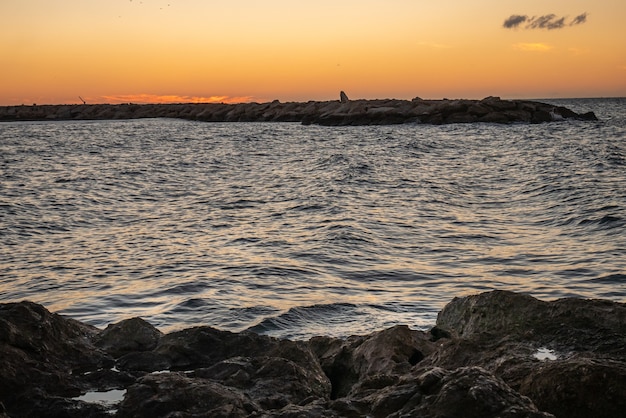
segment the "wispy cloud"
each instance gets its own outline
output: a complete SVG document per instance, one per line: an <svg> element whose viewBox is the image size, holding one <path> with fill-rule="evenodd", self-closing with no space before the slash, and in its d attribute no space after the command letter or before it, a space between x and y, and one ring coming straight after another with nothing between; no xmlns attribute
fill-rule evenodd
<svg viewBox="0 0 626 418"><path fill-rule="evenodd" d="M531 29L549 29L547 30L560 29L565 27L565 17L560 17L560 18L553 14L541 16L532 19L529 21L527 26Z"/></svg>
<svg viewBox="0 0 626 418"><path fill-rule="evenodd" d="M522 51L535 52L545 52L549 51L554 48L553 47L547 44L541 43L518 43L513 45L514 48Z"/></svg>
<svg viewBox="0 0 626 418"><path fill-rule="evenodd" d="M207 97L195 96L165 95L143 94L131 94L127 95L112 95L102 96L98 98L88 98L87 102L126 103L149 104L188 103L240 103L253 101L253 97L249 96L238 97L222 96L211 96Z"/></svg>
<svg viewBox="0 0 626 418"><path fill-rule="evenodd" d="M530 17L526 15L512 15L505 20L503 24L503 28L512 29L520 28L527 29L545 29L549 30L560 29L570 26L580 25L587 22L587 13L585 12L568 21L567 17L560 17L554 14L550 14Z"/></svg>
<svg viewBox="0 0 626 418"><path fill-rule="evenodd" d="M581 24L586 22L587 20L587 13L584 13L580 15L575 17L570 23L570 26Z"/></svg>
<svg viewBox="0 0 626 418"><path fill-rule="evenodd" d="M512 15L508 18L507 18L503 24L503 27L508 28L516 28L528 20L528 16L524 15Z"/></svg>

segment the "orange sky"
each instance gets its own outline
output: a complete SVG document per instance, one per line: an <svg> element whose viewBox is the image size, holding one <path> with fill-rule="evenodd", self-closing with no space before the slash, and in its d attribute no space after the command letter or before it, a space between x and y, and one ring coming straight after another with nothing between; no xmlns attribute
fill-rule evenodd
<svg viewBox="0 0 626 418"><path fill-rule="evenodd" d="M80 103L79 95L89 103L120 102L185 102L296 101L337 99L340 90L345 90L351 98L481 98L489 95L523 98L626 96L626 0L526 0L522 2L495 0L377 0L301 0L62 0L1 0L0 5L0 67L0 105L42 103ZM507 27L503 23L515 15Z"/></svg>

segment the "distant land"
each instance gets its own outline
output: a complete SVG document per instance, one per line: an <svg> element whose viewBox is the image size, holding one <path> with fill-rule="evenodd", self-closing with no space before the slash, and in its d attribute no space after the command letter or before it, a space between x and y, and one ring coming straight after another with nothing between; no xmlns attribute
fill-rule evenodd
<svg viewBox="0 0 626 418"><path fill-rule="evenodd" d="M481 100L454 99L428 100L417 98L410 100L385 99L365 100L351 100L341 91L340 100L326 101L291 102L283 103L277 100L265 103L219 104L214 103L148 104L88 104L66 105L24 105L0 107L0 121L106 120L153 118L173 118L209 122L299 122L305 125L315 124L329 126L385 125L412 123L432 124L436 125L456 123L538 123L558 121L566 119L598 120L593 112L579 114L567 108L529 100L507 100L491 96Z"/></svg>

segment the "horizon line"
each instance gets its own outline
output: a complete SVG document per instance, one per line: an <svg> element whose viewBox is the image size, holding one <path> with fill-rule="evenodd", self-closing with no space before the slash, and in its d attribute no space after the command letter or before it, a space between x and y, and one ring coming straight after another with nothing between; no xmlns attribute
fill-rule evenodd
<svg viewBox="0 0 626 418"><path fill-rule="evenodd" d="M284 103L332 102L340 99L312 100L293 100L283 101L279 99L275 99L271 100L263 99L259 101L253 100L251 95L244 98L248 101L240 100L245 97L231 98L227 96L213 96L206 101L197 100L183 101L113 101L95 102L91 103L87 101L71 103L33 103L7 104L0 104L0 107L31 106L80 106L103 105L191 105L224 104L228 105L247 104L262 104L275 102ZM418 98L425 101L462 100L481 100L490 97L498 97L504 100L579 100L606 99L626 99L626 96L594 96L580 97L576 96L564 97L512 97L488 95L479 99L465 98L461 97L453 98L446 97L438 98ZM410 101L416 99L417 97L410 99L388 97L386 98L362 98L348 99L352 101L396 100L405 101ZM227 99L218 102L218 97Z"/></svg>

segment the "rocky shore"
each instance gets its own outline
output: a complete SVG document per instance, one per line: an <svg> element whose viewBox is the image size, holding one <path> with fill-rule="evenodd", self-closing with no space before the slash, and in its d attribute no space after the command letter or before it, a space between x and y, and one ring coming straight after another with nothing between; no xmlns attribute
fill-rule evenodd
<svg viewBox="0 0 626 418"><path fill-rule="evenodd" d="M0 417L410 417L621 417L626 409L626 304L600 300L563 299L547 303L529 296L503 291L495 291L452 300L438 315L437 325L425 332L398 326L366 335L341 339L321 336L305 341L282 340L250 333L232 333L205 326L164 334L138 317L115 323L102 330L47 311L43 306L28 302L0 304Z"/></svg>
<svg viewBox="0 0 626 418"><path fill-rule="evenodd" d="M567 108L529 100L505 100L492 96L481 100L424 100L417 98L410 101L390 99L386 100L350 100L343 94L340 101L315 101L282 103L277 100L269 103L218 104L122 104L5 106L0 108L0 121L84 120L99 120L153 118L175 118L211 122L296 122L329 126L382 125L410 123L439 124L484 122L489 123L537 123L557 121L567 119L598 120L593 112L578 114Z"/></svg>

